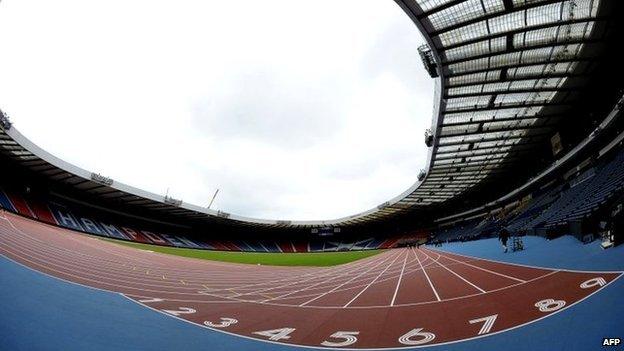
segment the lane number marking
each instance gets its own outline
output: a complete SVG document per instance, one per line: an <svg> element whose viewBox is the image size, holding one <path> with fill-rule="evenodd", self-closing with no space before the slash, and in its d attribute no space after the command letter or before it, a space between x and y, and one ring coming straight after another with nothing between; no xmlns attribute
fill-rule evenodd
<svg viewBox="0 0 624 351"><path fill-rule="evenodd" d="M204 325L211 327L218 328L225 328L237 323L238 323L238 320L233 318L225 317L221 317L220 319L221 323L214 323L210 321L204 321Z"/></svg>
<svg viewBox="0 0 624 351"><path fill-rule="evenodd" d="M290 339L290 334L296 330L295 328L290 328L287 327L283 328L275 329L271 330L259 331L253 332L253 334L264 336L268 338L269 340L276 341L281 340Z"/></svg>
<svg viewBox="0 0 624 351"><path fill-rule="evenodd" d="M413 345L420 345L428 343L434 340L436 336L430 332L423 332L423 328L417 328L413 329L399 338L398 341L403 344L412 346ZM418 340L413 338L418 337Z"/></svg>
<svg viewBox="0 0 624 351"><path fill-rule="evenodd" d="M476 319L470 320L469 322L470 324L474 324L483 322L483 324L479 332L478 331L478 335L481 335L486 334L490 332L498 316L498 314L494 314L496 315L492 315Z"/></svg>
<svg viewBox="0 0 624 351"><path fill-rule="evenodd" d="M329 347L342 347L351 345L357 342L357 335L359 335L359 331L338 331L330 336L332 338L339 339L343 339L343 341L337 342L330 341L326 340L321 343L321 345Z"/></svg>
<svg viewBox="0 0 624 351"><path fill-rule="evenodd" d="M538 307L539 311L544 312L550 312L555 311L560 309L566 305L566 302L563 300L545 299L535 303L535 307Z"/></svg>
<svg viewBox="0 0 624 351"><path fill-rule="evenodd" d="M137 300L142 303L147 303L160 302L164 301L163 299L159 298L151 298L147 299L143 299Z"/></svg>
<svg viewBox="0 0 624 351"><path fill-rule="evenodd" d="M605 279L601 277L597 277L586 281L580 284L581 289L586 289L598 286L601 287L607 284Z"/></svg>
<svg viewBox="0 0 624 351"><path fill-rule="evenodd" d="M186 307L179 307L178 310L168 310L164 309L161 311L177 316L185 314L192 314L196 313L196 310L192 308Z"/></svg>

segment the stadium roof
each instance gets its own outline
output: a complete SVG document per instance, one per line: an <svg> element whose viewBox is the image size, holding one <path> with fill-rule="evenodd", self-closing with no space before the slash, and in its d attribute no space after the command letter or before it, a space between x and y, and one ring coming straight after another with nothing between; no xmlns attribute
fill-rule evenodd
<svg viewBox="0 0 624 351"><path fill-rule="evenodd" d="M609 18L605 14L610 0L396 0L419 28L429 45L421 50L428 71L436 80L436 91L426 174L404 193L371 210L344 218L324 221L279 221L247 218L204 208L131 187L81 169L57 158L40 149L12 127L0 133L0 149L28 168L92 194L188 218L211 217L238 221L245 225L279 227L359 224L383 219L406 211L438 204L463 196L472 188L494 177L502 175L520 158L536 150L537 144L554 135L556 127L591 75L599 50L594 50L604 39Z"/></svg>

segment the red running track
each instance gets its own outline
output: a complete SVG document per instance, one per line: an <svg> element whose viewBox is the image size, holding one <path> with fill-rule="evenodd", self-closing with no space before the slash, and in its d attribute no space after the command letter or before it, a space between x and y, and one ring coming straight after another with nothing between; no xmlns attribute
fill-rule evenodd
<svg viewBox="0 0 624 351"><path fill-rule="evenodd" d="M0 254L26 266L61 279L95 288L116 292L153 310L211 329L265 341L307 346L337 348L388 348L423 346L455 342L489 335L521 326L560 311L586 298L618 278L623 272L592 272L549 269L509 264L425 249L406 248L389 250L375 256L335 267L278 267L223 263L166 255L119 245L7 213L0 212Z"/></svg>

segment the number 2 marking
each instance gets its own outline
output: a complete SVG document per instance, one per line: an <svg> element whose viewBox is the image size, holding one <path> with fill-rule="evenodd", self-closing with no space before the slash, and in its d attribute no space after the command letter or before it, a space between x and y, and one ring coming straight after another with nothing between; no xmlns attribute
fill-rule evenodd
<svg viewBox="0 0 624 351"><path fill-rule="evenodd" d="M605 279L601 277L597 277L586 281L580 284L581 289L586 289L598 286L602 287L602 286L606 285L606 281Z"/></svg>
<svg viewBox="0 0 624 351"><path fill-rule="evenodd" d="M478 333L478 335L481 335L489 333L493 326L495 321L496 321L498 314L494 314L496 315L492 315L476 319L470 320L469 323L472 324L483 322L485 322Z"/></svg>
<svg viewBox="0 0 624 351"><path fill-rule="evenodd" d="M160 298L150 298L148 299L142 299L138 300L139 302L144 303L160 302L164 300Z"/></svg>
<svg viewBox="0 0 624 351"><path fill-rule="evenodd" d="M204 325L211 327L218 328L225 328L237 323L238 323L238 320L233 318L226 317L222 317L220 318L221 322L219 323L214 323L210 321L204 321Z"/></svg>
<svg viewBox="0 0 624 351"><path fill-rule="evenodd" d="M192 314L196 313L196 310L192 308L186 307L179 307L178 310L167 310L163 309L162 311L173 315L176 316L178 316L184 314Z"/></svg>
<svg viewBox="0 0 624 351"><path fill-rule="evenodd" d="M343 339L344 341L339 342L335 342L324 340L321 345L329 347L342 347L351 345L357 342L357 335L359 335L359 331L339 331L329 336L337 339Z"/></svg>

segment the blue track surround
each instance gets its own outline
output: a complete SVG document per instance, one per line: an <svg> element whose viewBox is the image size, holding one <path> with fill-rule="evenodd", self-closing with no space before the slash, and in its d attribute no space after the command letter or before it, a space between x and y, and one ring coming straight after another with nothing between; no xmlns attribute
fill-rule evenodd
<svg viewBox="0 0 624 351"><path fill-rule="evenodd" d="M0 256L0 299L2 306L0 316L0 350L261 350L310 350L306 348L275 345L207 330L144 308L118 294L92 289L60 280L34 271ZM471 341L448 345L419 348L434 351L448 350L452 351L477 350L481 351L546 350L552 351L603 350L602 337L624 337L624 279L618 279L607 287L580 303L540 321L510 331ZM499 243L493 239L445 245L441 250L508 262L548 267L587 270L624 270L624 246L603 251L597 243L583 245L571 237L564 237L550 241L535 237L525 237L526 251L503 254Z"/></svg>

